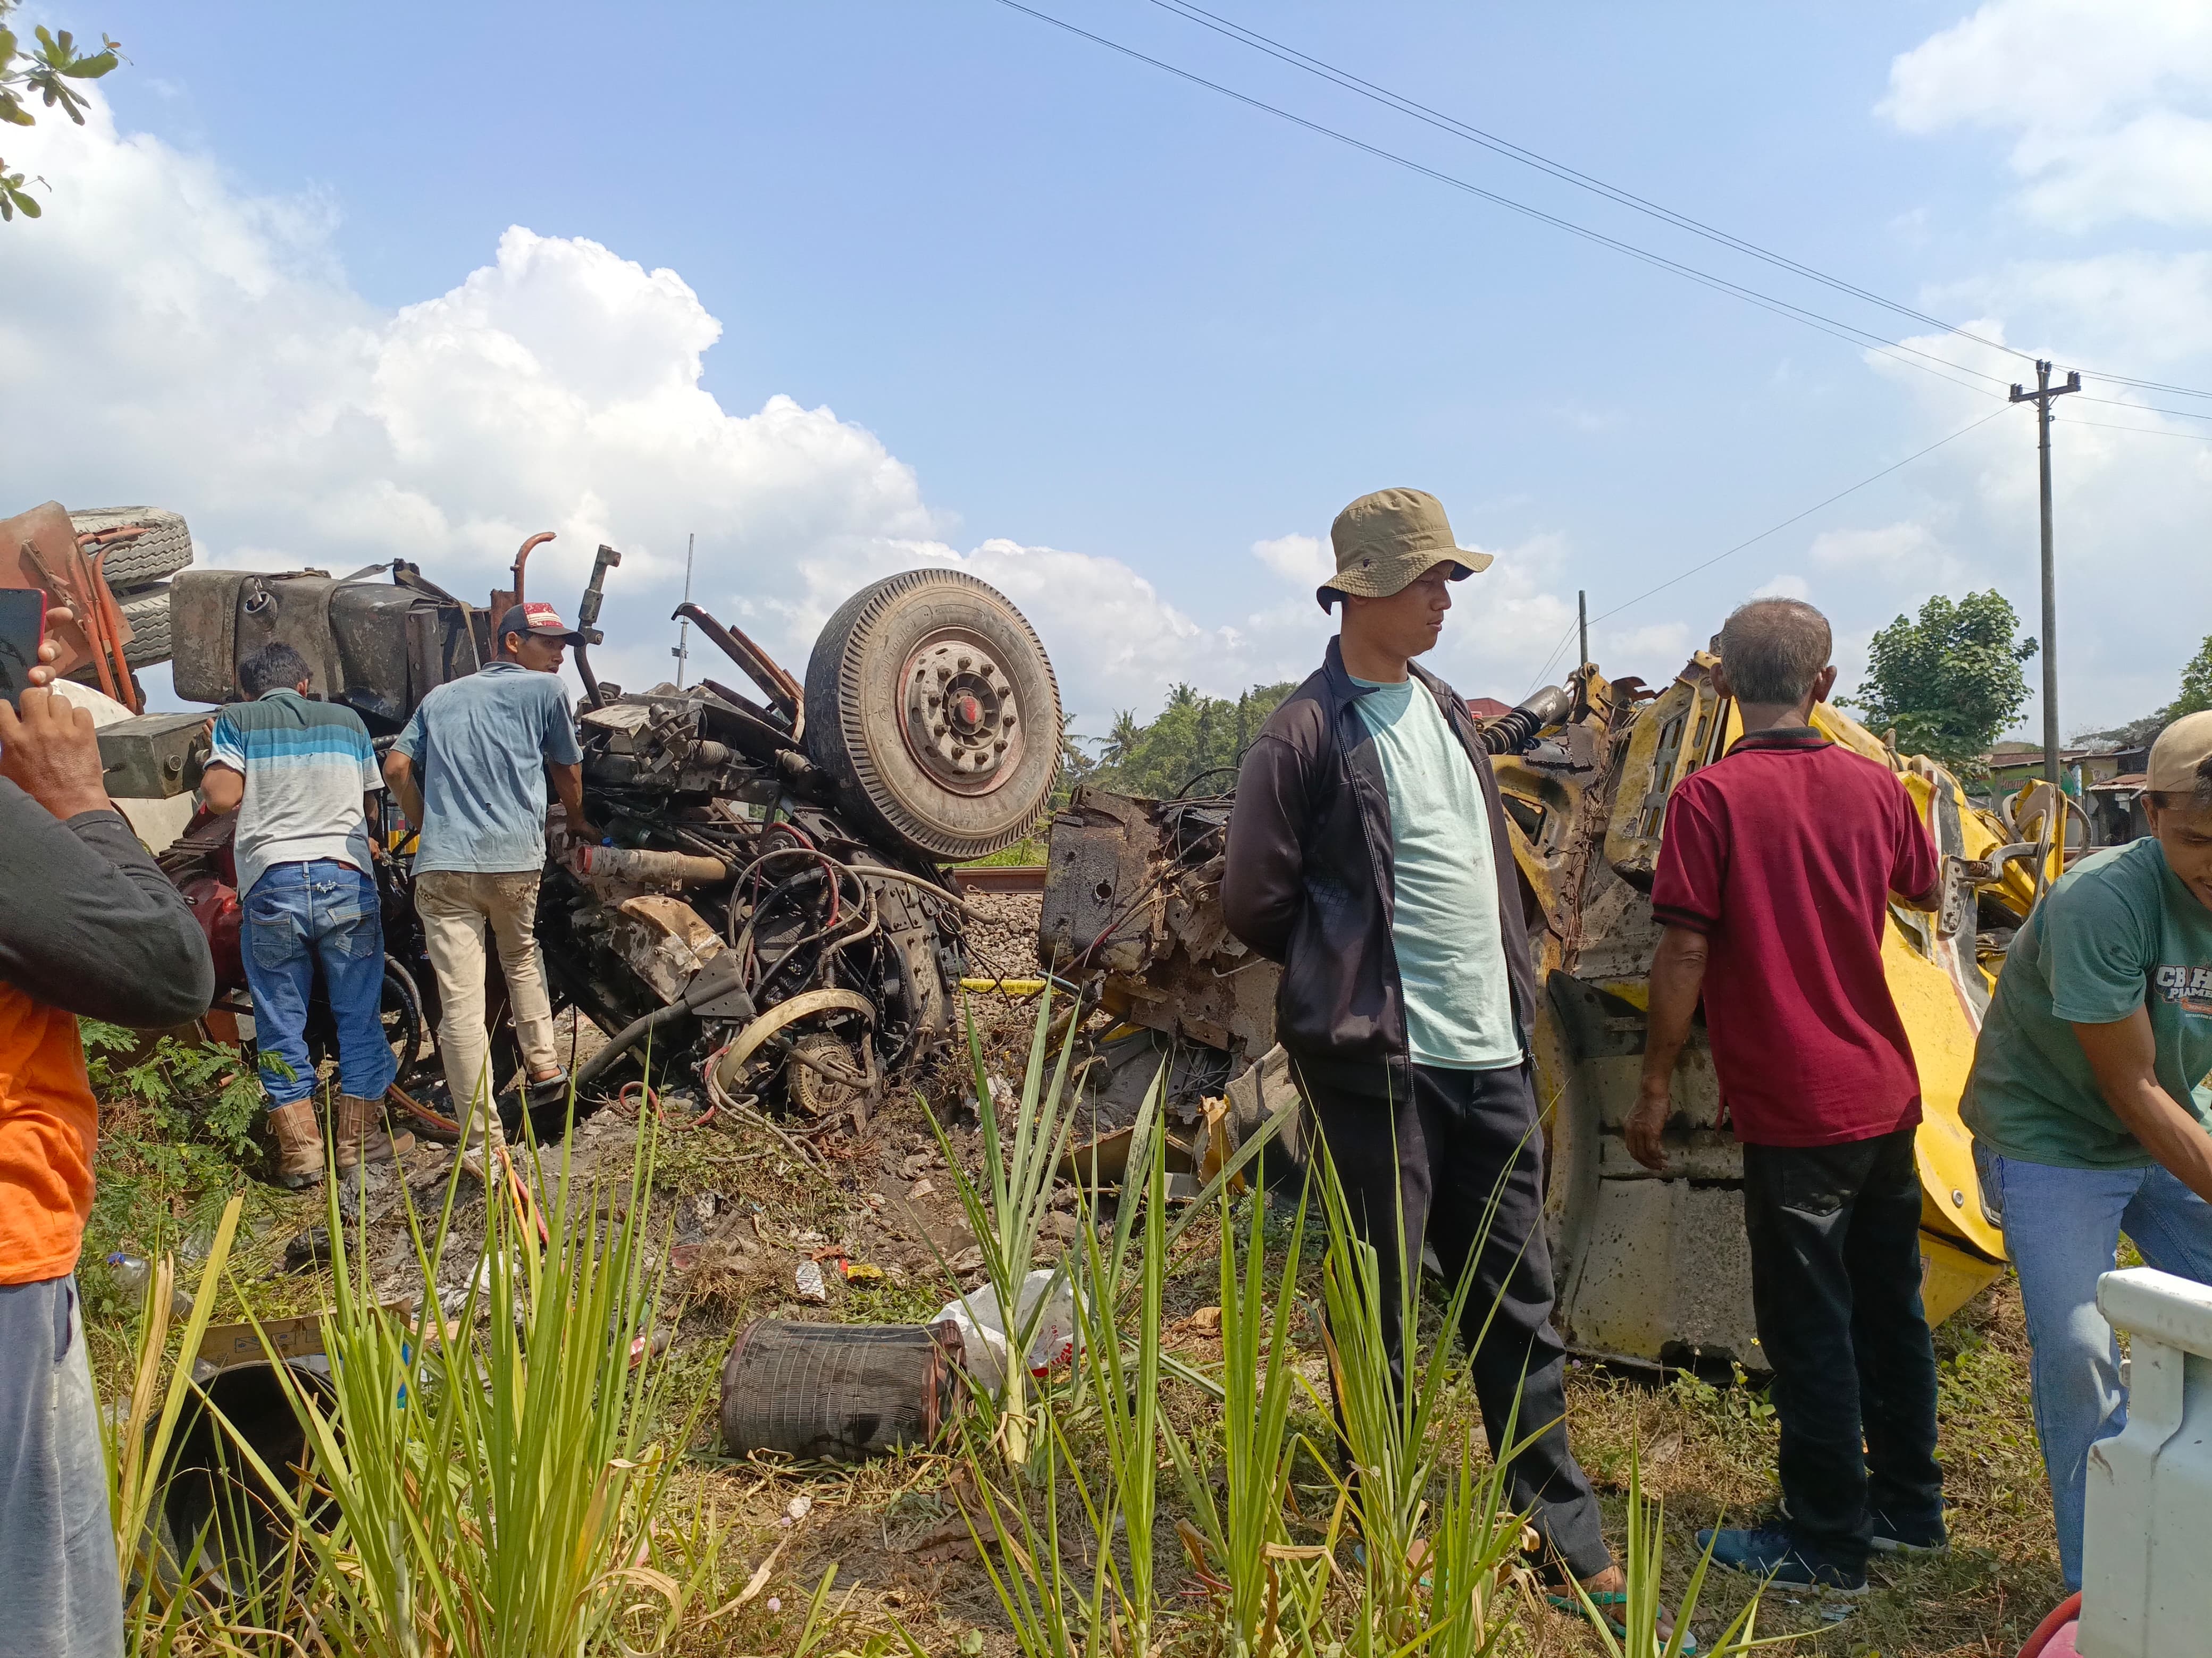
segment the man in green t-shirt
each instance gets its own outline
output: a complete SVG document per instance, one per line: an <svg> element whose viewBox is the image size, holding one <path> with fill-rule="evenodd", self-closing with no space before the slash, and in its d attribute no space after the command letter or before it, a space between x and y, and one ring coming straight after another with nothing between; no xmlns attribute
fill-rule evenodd
<svg viewBox="0 0 2212 1658"><path fill-rule="evenodd" d="M2062 1565L2069 1588L2081 1587L2084 1479L2089 1448L2124 1426L2126 1406L2113 1334L2095 1309L2097 1278L2113 1267L2123 1230L2154 1267L2212 1284L2212 717L2205 711L2170 724L2151 750L2146 796L2153 835L2087 858L2057 884L2015 937L1981 1033L1961 1114L1978 1139L1988 1186L2008 1219L2007 1246L2019 1276L2031 1339L2033 1412L2056 1512Z"/></svg>

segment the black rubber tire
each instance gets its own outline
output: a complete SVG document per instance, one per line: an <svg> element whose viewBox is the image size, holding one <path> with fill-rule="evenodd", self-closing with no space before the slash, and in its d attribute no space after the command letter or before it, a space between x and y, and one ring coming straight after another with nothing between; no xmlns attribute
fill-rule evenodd
<svg viewBox="0 0 2212 1658"><path fill-rule="evenodd" d="M1020 610L989 585L956 569L923 568L885 578L854 594L833 616L813 647L806 672L805 744L811 759L835 779L848 811L862 823L928 859L957 861L981 857L1013 843L1035 827L1047 805L1060 766L1062 725L1056 682L1042 645ZM909 754L902 733L901 701L906 663L924 640L950 628L983 641L1011 680L1024 729L1020 750L1004 782L986 794L961 794L931 775Z"/></svg>
<svg viewBox="0 0 2212 1658"><path fill-rule="evenodd" d="M173 653L173 645L169 587L165 584L125 595L118 601L122 616L132 629L132 639L125 647L126 660L133 669L168 662Z"/></svg>
<svg viewBox="0 0 2212 1658"><path fill-rule="evenodd" d="M184 519L176 513L145 507L119 507L71 512L72 525L79 535L131 523L149 526L144 534L109 545L102 568L110 588L121 597L127 590L164 580L192 562L192 542Z"/></svg>

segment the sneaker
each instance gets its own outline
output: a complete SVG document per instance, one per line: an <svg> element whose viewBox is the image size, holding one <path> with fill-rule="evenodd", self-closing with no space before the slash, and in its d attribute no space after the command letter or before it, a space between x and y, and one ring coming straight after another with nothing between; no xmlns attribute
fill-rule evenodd
<svg viewBox="0 0 2212 1658"><path fill-rule="evenodd" d="M1940 1514L1931 1521L1899 1521L1883 1510L1873 1509L1869 1515L1872 1527L1870 1546L1875 1552L1911 1555L1939 1555L1948 1553L1949 1546L1947 1529Z"/></svg>
<svg viewBox="0 0 2212 1658"><path fill-rule="evenodd" d="M1822 1588L1846 1594L1863 1594L1869 1585L1863 1562L1851 1562L1800 1540L1790 1532L1771 1526L1751 1529L1700 1530L1696 1538L1700 1551L1710 1547L1714 1565L1784 1585Z"/></svg>

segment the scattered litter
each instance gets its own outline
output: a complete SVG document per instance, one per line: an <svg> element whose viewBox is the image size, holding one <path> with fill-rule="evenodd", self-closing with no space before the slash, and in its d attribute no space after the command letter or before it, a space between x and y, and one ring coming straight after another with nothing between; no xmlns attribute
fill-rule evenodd
<svg viewBox="0 0 2212 1658"><path fill-rule="evenodd" d="M786 1506L786 1513L793 1522L805 1519L813 1505L813 1499L810 1494L802 1493L793 1497Z"/></svg>
<svg viewBox="0 0 2212 1658"><path fill-rule="evenodd" d="M328 1264L331 1256L331 1241L327 1227L313 1226L301 1231L288 1242L283 1256L283 1270L289 1273L301 1273Z"/></svg>
<svg viewBox="0 0 2212 1658"><path fill-rule="evenodd" d="M907 1194L909 1201L915 1200L935 1194L936 1189L933 1182L925 1178L916 1181Z"/></svg>
<svg viewBox="0 0 2212 1658"><path fill-rule="evenodd" d="M119 1291L125 1297L143 1301L152 1271L151 1264L143 1259L119 1252L107 1255L106 1263ZM189 1319L194 1304L192 1297L179 1285L172 1288L172 1317Z"/></svg>
<svg viewBox="0 0 2212 1658"><path fill-rule="evenodd" d="M1014 1316L1018 1328L1036 1319L1027 1356L1030 1373L1042 1376L1056 1366L1072 1362L1076 1351L1073 1289L1064 1272L1042 1268L1029 1273L1020 1285ZM963 1341L963 1367L983 1386L995 1388L1004 1381L1007 1342L996 1291L988 1285L941 1308L935 1320L957 1326Z"/></svg>
<svg viewBox="0 0 2212 1658"><path fill-rule="evenodd" d="M961 1341L954 1327L759 1320L741 1330L721 1370L719 1414L724 1446L731 1456L743 1460L763 1451L801 1461L860 1462L903 1447L925 1447L934 1442L954 1407Z"/></svg>
<svg viewBox="0 0 2212 1658"><path fill-rule="evenodd" d="M710 1190L701 1193L692 1200L692 1211L702 1225L713 1219L721 1206L722 1200L720 1193Z"/></svg>
<svg viewBox="0 0 2212 1658"><path fill-rule="evenodd" d="M828 1300L826 1283L820 1264L811 1259L799 1263L794 1275L796 1293L800 1299L817 1303L826 1303Z"/></svg>
<svg viewBox="0 0 2212 1658"><path fill-rule="evenodd" d="M882 1268L871 1263L840 1259L838 1262L839 1269L847 1281L865 1280L883 1280L886 1275Z"/></svg>
<svg viewBox="0 0 2212 1658"><path fill-rule="evenodd" d="M688 1272L696 1266L701 1254L707 1246L702 1242L678 1244L672 1248L669 1254L669 1266L671 1270L680 1273Z"/></svg>

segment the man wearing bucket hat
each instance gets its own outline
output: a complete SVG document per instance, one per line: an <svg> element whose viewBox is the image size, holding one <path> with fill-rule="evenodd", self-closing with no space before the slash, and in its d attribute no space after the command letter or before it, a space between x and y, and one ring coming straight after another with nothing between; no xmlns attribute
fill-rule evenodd
<svg viewBox="0 0 2212 1658"><path fill-rule="evenodd" d="M2212 1278L2212 711L2170 723L2150 750L2145 799L2152 835L2086 858L2060 878L2014 937L1980 1035L1960 1114L1975 1134L1985 1198L2002 1211L2008 1252L2019 1277L2032 1347L2031 1400L2054 1506L2063 1571L2069 1588L2081 1588L2084 1493L2090 1448L2125 1427L2127 1404L2113 1333L2095 1309L2098 1277L2113 1268L2123 1230L2151 1266L2205 1284Z"/></svg>
<svg viewBox="0 0 2212 1658"><path fill-rule="evenodd" d="M1529 1041L1537 996L1514 868L1484 738L1456 692L1412 661L1437 644L1456 583L1489 567L1492 555L1458 547L1441 503L1424 491L1394 488L1355 500L1332 525L1336 573L1316 592L1322 608L1344 607L1323 664L1272 714L1243 758L1222 896L1231 930L1282 968L1276 1028L1358 1224L1377 1239L1385 1330L1394 1376L1404 1386L1400 1284L1432 1245L1449 1284L1471 1276L1461 1327L1492 1452L1524 1442L1510 1461L1510 1499L1543 1536L1551 1571L1571 1571L1601 1605L1621 1606L1622 1581L1601 1535L1598 1503L1570 1450L1565 1423L1564 1346L1551 1326L1553 1286L1542 1221L1542 1147L1531 1081Z"/></svg>
<svg viewBox="0 0 2212 1658"><path fill-rule="evenodd" d="M545 858L549 776L560 799L570 836L588 842L598 836L583 815L579 745L566 687L558 677L567 646L581 641L550 604L531 602L510 606L496 624L497 658L475 674L437 686L424 698L386 759L386 778L421 834L414 864L416 905L438 982L441 1006L439 1043L453 1110L465 1124L464 1169L482 1176L486 1144L500 1139L485 1024L486 931L495 938L533 1101L556 1100L568 1084L554 1047L552 1017L534 932L538 885Z"/></svg>

